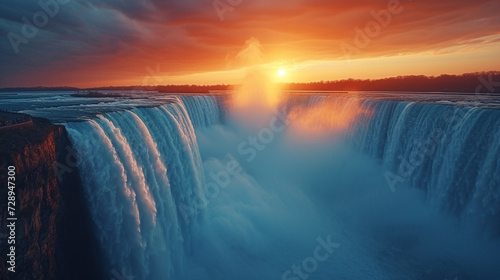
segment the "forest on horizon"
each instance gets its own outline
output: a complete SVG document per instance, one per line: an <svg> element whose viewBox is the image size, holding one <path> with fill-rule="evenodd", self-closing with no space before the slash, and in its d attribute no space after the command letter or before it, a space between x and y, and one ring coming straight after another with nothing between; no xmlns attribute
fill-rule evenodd
<svg viewBox="0 0 500 280"><path fill-rule="evenodd" d="M458 92L481 93L500 93L500 71L483 72L467 73L459 75L449 75L445 74L437 76L411 75L407 76L401 76L379 79L347 79L331 81L324 81L305 83L293 83L281 84L284 90L336 91L398 91L421 92ZM235 85L218 84L220 85L168 85L146 86L129 86L107 87L84 88L68 87L33 87L1 88L0 92L25 91L35 92L42 91L101 90L134 90L157 91L164 93L207 93L218 90L228 90L233 89Z"/></svg>

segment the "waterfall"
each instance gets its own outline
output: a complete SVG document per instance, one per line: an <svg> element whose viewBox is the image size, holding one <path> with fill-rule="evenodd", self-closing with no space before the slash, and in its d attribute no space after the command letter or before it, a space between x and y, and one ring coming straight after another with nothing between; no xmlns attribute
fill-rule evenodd
<svg viewBox="0 0 500 280"><path fill-rule="evenodd" d="M421 200L458 220L461 228L471 228L487 239L496 239L500 234L500 111L447 105L339 96L299 96L288 98L280 108L288 115L288 131L302 130L315 137L317 130L331 130L332 138L305 152L290 148L287 131L275 136L253 163L248 163L234 152L243 139L234 122L227 125L224 98L208 96L176 97L172 103L150 108L138 108L102 114L91 120L65 124L80 159L79 168L101 248L113 271L123 272L140 279L293 279L286 277L289 267L309 254L320 234L331 234L344 251L321 265L318 279L352 279L356 278L397 279L406 271L420 280L430 276L419 271L427 264L417 254L397 264L400 240L419 240L425 249L435 240L406 231L406 224L395 224L401 230L391 231L389 245L375 237L361 239L364 225L374 225L368 232L380 228L385 219L399 213L400 200L413 196L401 206L402 213L418 213L407 222L417 224L431 236L445 233L433 228L443 222L420 204ZM457 266L446 264L434 270L433 278ZM461 266L461 259L451 249L450 258ZM208 195L206 186L225 185ZM230 176L223 170L237 170L236 166L244 171ZM410 273L406 269L415 263L421 265ZM371 216L378 211L384 214L383 218ZM330 148L329 142L343 142ZM410 190L421 191L423 198Z"/></svg>
<svg viewBox="0 0 500 280"><path fill-rule="evenodd" d="M93 120L65 124L81 160L79 167L86 190L86 194L104 253L114 268L119 272L123 268L130 269L129 273L143 279L147 279L149 275L157 275L174 276L185 261L185 255L192 251L188 233L195 230L196 224L192 220L196 219L196 213L183 213L197 204L204 203L201 187L203 176L200 156L190 116L200 125L214 124L220 121L216 101L209 97L188 99L186 106L180 98L174 103L154 108L144 108L104 114ZM190 108L189 115L186 108Z"/></svg>
<svg viewBox="0 0 500 280"><path fill-rule="evenodd" d="M396 190L402 183L425 191L427 200L446 212L451 213L461 220L465 227L480 227L481 232L490 237L500 236L500 173L500 110L483 109L434 104L387 101L367 101L363 105L373 110L374 114L371 118L364 120L366 124L356 131L351 139L353 144L373 157L381 159L386 168L388 185Z"/></svg>
<svg viewBox="0 0 500 280"><path fill-rule="evenodd" d="M455 215L465 226L478 227L480 232L489 237L500 237L500 172L500 110L447 105L350 97L309 96L291 97L283 106L288 111L296 107L309 108L326 103L336 104L341 108L348 108L356 99L361 105L358 111L372 112L372 114L358 114L355 121L349 123L350 130L345 140L355 148L381 161L384 168L388 187L393 191L397 191L398 186L406 185L424 190L428 201L444 211ZM330 107L320 113L323 119L328 115L342 114L342 110ZM299 117L307 118L307 111Z"/></svg>

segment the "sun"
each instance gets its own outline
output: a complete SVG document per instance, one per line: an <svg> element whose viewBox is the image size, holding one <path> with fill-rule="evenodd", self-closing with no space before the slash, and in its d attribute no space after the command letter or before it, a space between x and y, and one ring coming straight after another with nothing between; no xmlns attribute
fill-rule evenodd
<svg viewBox="0 0 500 280"><path fill-rule="evenodd" d="M286 74L286 70L282 68L278 70L277 75L280 77L284 77Z"/></svg>

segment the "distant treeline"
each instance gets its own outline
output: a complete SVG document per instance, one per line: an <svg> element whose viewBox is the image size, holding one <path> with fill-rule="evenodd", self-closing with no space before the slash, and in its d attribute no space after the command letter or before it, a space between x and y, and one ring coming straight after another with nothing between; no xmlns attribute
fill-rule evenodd
<svg viewBox="0 0 500 280"><path fill-rule="evenodd" d="M460 75L453 75L427 76L420 75L416 76L402 76L373 80L367 79L363 80L359 79L352 79L333 81L325 81L309 83L293 83L285 85L285 89L292 90L306 90L329 91L409 91L432 92L463 92L500 93L500 72L495 71L491 72L486 72L468 73Z"/></svg>
<svg viewBox="0 0 500 280"><path fill-rule="evenodd" d="M283 85L284 89L291 90L339 91L407 91L430 92L470 92L493 93L500 93L500 71L485 72L467 73L459 75L451 75L429 76L420 75L410 76L402 76L380 79L351 79L331 81L324 81L308 83L291 83ZM82 89L70 87L46 87L24 88L6 88L0 89L0 92L31 91L51 91L104 90L132 90L155 91L166 93L209 93L210 91L225 90L235 88L231 85L220 84L218 85L174 85L152 86L131 86L90 88Z"/></svg>
<svg viewBox="0 0 500 280"><path fill-rule="evenodd" d="M45 87L39 86L37 87L18 87L0 88L0 92L36 92L41 91L39 92L46 91L72 91L79 90L79 88L73 87Z"/></svg>
<svg viewBox="0 0 500 280"><path fill-rule="evenodd" d="M225 85L221 84L222 85L174 85L152 86L130 86L112 87L108 87L90 88L85 90L96 90L94 91L104 90L108 91L113 90L130 90L153 91L157 91L163 93L208 93L214 90L227 90L233 87L229 85Z"/></svg>

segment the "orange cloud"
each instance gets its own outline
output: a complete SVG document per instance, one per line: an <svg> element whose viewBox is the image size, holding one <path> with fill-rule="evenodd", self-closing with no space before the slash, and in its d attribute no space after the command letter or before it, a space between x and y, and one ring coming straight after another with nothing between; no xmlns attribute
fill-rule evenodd
<svg viewBox="0 0 500 280"><path fill-rule="evenodd" d="M266 64L289 62L302 65L317 61L343 61L347 58L341 44L353 46L358 50L349 54L351 59L367 59L413 55L425 53L443 57L453 52L456 63L452 66L442 67L444 62L438 66L450 72L457 68L457 62L465 68L478 68L485 60L472 61L465 56L472 53L479 57L485 49L500 45L500 2L492 0L468 1L447 0L443 1L418 0L337 1L325 0L243 0L241 4L225 12L222 22L210 1L169 1L151 0L134 3L130 2L110 3L100 0L92 0L84 4L76 1L66 5L34 38L19 46L20 53L15 55L7 37L0 42L0 86L72 85L79 86L124 85L139 84L148 73L145 68L160 65L161 71L169 74L165 81L187 81L195 83L212 83L216 77L201 78L203 73L234 70L240 67L227 61L234 57L249 38L256 37L261 41L263 53L262 62ZM0 32L6 36L10 33L22 34L22 17L28 17L41 8L35 3L16 3L0 8ZM386 25L373 16L395 4L402 9L399 13L393 13ZM356 44L356 37L360 29L370 41L361 47ZM325 77L331 69L313 73ZM371 78L379 72L365 73L365 78ZM218 83L232 83L220 77ZM437 65L431 63L426 69L434 69ZM378 21L380 31L375 25Z"/></svg>

